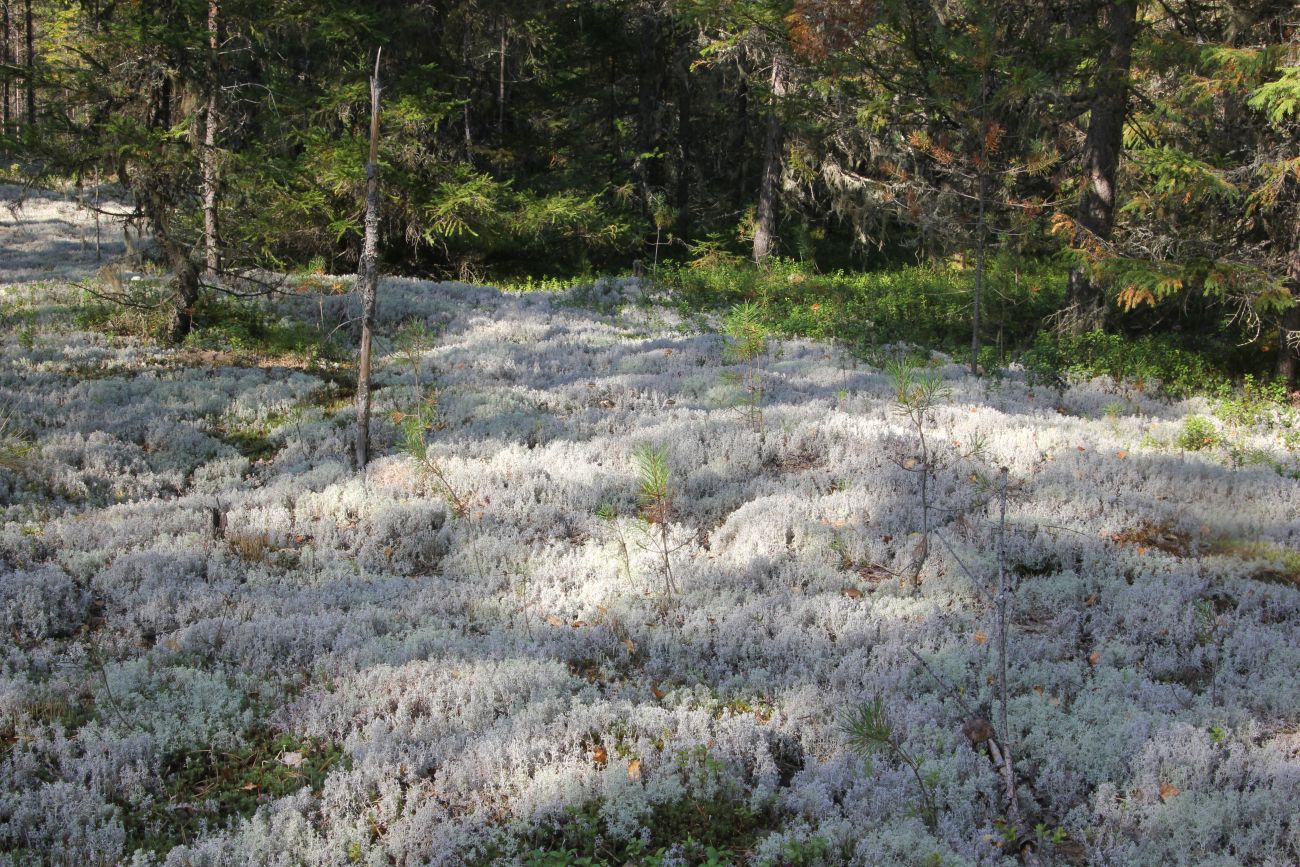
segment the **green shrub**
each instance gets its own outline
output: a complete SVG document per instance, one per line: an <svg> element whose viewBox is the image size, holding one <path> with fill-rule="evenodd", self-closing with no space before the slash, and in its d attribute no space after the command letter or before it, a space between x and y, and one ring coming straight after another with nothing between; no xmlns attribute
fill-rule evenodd
<svg viewBox="0 0 1300 867"><path fill-rule="evenodd" d="M969 345L973 270L951 265L913 266L885 271L818 273L799 263L781 259L762 268L746 263L712 257L689 264L660 268L659 281L678 308L686 312L716 311L747 302L757 305L767 326L777 333L843 341L858 348L901 341L955 352ZM991 263L984 309L985 340L1003 350L1017 349L1031 342L1042 320L1058 306L1064 292L1065 272L1050 263L1027 263L1008 260Z"/></svg>
<svg viewBox="0 0 1300 867"><path fill-rule="evenodd" d="M1184 349L1167 337L1145 336L1136 339L1123 335L1095 331L1076 336L1058 336L1046 332L1040 333L1033 346L1023 354L1022 361L1032 381L1042 384L1064 384L1070 380L1107 376L1141 390L1152 390L1171 396L1182 396L1227 385L1227 378L1200 354Z"/></svg>
<svg viewBox="0 0 1300 867"><path fill-rule="evenodd" d="M1192 415L1185 418L1182 429L1176 443L1179 448L1189 451L1198 451L1215 446L1220 442L1220 436L1213 422L1209 419L1202 416Z"/></svg>

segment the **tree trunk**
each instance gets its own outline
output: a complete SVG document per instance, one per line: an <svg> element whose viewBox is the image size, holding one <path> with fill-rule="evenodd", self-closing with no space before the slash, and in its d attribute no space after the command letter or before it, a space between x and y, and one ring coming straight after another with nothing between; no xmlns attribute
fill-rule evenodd
<svg viewBox="0 0 1300 867"><path fill-rule="evenodd" d="M783 133L779 112L779 102L786 90L785 71L781 60L778 56L773 63L771 78L772 100L767 119L762 168L753 241L753 258L756 263L762 263L772 255L776 244L776 212L775 205L776 189L782 169L781 153L783 144Z"/></svg>
<svg viewBox="0 0 1300 867"><path fill-rule="evenodd" d="M977 259L974 288L971 343L970 371L973 376L979 376L979 358L982 296L986 267L987 239L987 205L989 180L987 162L980 168L977 234ZM983 159L987 161L987 151Z"/></svg>
<svg viewBox="0 0 1300 867"><path fill-rule="evenodd" d="M750 191L750 121L747 73L741 68L739 76L735 101L736 109L735 135L732 141L732 150L735 155L732 195L733 206L737 212L743 211L749 199Z"/></svg>
<svg viewBox="0 0 1300 867"><path fill-rule="evenodd" d="M649 215L654 192L661 186L660 161L655 152L658 142L658 89L659 67L657 47L659 23L656 12L647 6L641 13L639 25L638 76L637 156L633 165L644 213Z"/></svg>
<svg viewBox="0 0 1300 867"><path fill-rule="evenodd" d="M370 389L371 356L378 277L377 263L379 222L378 205L378 156L380 96L379 67L380 56L377 52L375 70L370 82L371 96L371 118L366 193L365 237L358 275L358 284L362 300L361 334L357 389L357 421L355 454L358 470L364 470L368 461L368 440L371 402Z"/></svg>
<svg viewBox="0 0 1300 867"><path fill-rule="evenodd" d="M218 189L219 185L217 140L220 123L218 96L220 87L219 72L219 0L210 0L208 12L209 47L211 54L208 87L209 91L205 115L205 131L201 164L204 224L205 265L208 273L214 273L220 269L220 254L218 236Z"/></svg>
<svg viewBox="0 0 1300 867"><path fill-rule="evenodd" d="M0 45L0 60L5 66L10 67L13 61L12 50L12 34L10 8L9 0L3 0L2 10L3 24L2 45ZM11 112L12 102L12 89L10 72L6 69L3 79L3 100L2 117L0 129L5 135L10 132L12 120Z"/></svg>
<svg viewBox="0 0 1300 867"><path fill-rule="evenodd" d="M1086 245L1109 239L1113 229L1116 200L1116 180L1122 148L1123 128L1127 114L1132 47L1138 29L1136 0L1113 0L1105 6L1106 28L1109 44L1096 73L1088 128L1084 146L1085 177L1077 214L1079 230L1076 243ZM1104 288L1081 266L1072 271L1067 290L1067 320L1063 323L1065 332L1077 334L1098 328L1104 324L1105 306Z"/></svg>
<svg viewBox="0 0 1300 867"><path fill-rule="evenodd" d="M690 240L691 227L690 196L691 180L691 165L693 153L693 131L691 119L692 107L691 53L687 51L683 60L679 75L678 114L678 160L675 203L677 214L675 231L679 242L686 245Z"/></svg>
<svg viewBox="0 0 1300 867"><path fill-rule="evenodd" d="M1283 312L1281 319L1276 373L1290 391L1300 390L1300 211L1294 217L1286 285L1289 289L1293 305Z"/></svg>
<svg viewBox="0 0 1300 867"><path fill-rule="evenodd" d="M504 142L505 132L506 71L507 55L507 19L502 15L500 26L498 67L498 82L497 105L498 112L497 125L499 138Z"/></svg>
<svg viewBox="0 0 1300 867"><path fill-rule="evenodd" d="M26 56L25 60L26 72L26 119L29 127L34 126L36 114L35 89L34 37L33 26L33 9L32 0L26 0L25 4L26 44Z"/></svg>
<svg viewBox="0 0 1300 867"><path fill-rule="evenodd" d="M166 336L169 343L176 344L184 340L192 329L194 313L200 295L200 277L198 265L187 255L180 254L173 249L169 257L174 270L172 289L173 296L166 331Z"/></svg>

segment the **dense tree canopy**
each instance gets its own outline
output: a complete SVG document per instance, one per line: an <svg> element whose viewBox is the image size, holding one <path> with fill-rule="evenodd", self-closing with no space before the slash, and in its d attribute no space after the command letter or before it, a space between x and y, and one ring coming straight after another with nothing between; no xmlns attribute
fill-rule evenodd
<svg viewBox="0 0 1300 867"><path fill-rule="evenodd" d="M382 142L384 267L390 271L478 278L625 269L637 264L785 256L815 268L877 269L906 261L960 261L983 275L986 259L1044 262L1072 271L1066 303L1046 325L1075 334L1093 328L1219 332L1277 355L1276 370L1294 381L1300 285L1297 23L1291 2L1077 0L1048 4L1003 0L570 0L552 3L251 0L32 0L4 3L4 149L28 172L76 179L113 178L127 188L172 268L354 268L360 251L369 69L382 46L386 81Z"/></svg>

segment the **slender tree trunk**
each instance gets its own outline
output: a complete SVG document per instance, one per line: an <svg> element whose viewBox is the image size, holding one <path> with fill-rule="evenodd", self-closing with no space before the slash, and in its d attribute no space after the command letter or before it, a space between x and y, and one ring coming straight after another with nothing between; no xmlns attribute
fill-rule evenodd
<svg viewBox="0 0 1300 867"><path fill-rule="evenodd" d="M498 121L498 135L504 142L506 84L507 42L507 19L502 15L500 26L498 69L498 91L497 95Z"/></svg>
<svg viewBox="0 0 1300 867"><path fill-rule="evenodd" d="M3 0L2 7L3 24L2 45L0 49L0 57L6 68L3 79L3 101L2 116L0 129L6 134L10 132L12 121L11 111L12 105L12 92L11 75L8 68L13 64L11 16L9 0Z"/></svg>
<svg viewBox="0 0 1300 867"><path fill-rule="evenodd" d="M611 187L616 186L619 173L620 154L619 149L618 120L619 109L618 88L618 71L617 56L611 52L609 57L608 80L608 102L606 124L607 144L606 151L609 173L609 182Z"/></svg>
<svg viewBox="0 0 1300 867"><path fill-rule="evenodd" d="M1104 9L1109 43L1094 80L1094 93L1084 148L1085 177L1077 214L1080 231L1075 243L1085 246L1110 239L1114 222L1117 174L1122 150L1123 129L1127 114L1132 47L1138 30L1136 0L1111 0ZM1104 323L1105 305L1104 289L1082 266L1072 271L1067 290L1067 318L1063 324L1067 332L1076 334L1101 327Z"/></svg>
<svg viewBox="0 0 1300 867"><path fill-rule="evenodd" d="M1277 375L1291 391L1300 390L1300 208L1294 218L1286 284L1289 289L1293 305L1283 313L1280 324L1281 328L1277 357Z"/></svg>
<svg viewBox="0 0 1300 867"><path fill-rule="evenodd" d="M472 71L470 57L470 36L467 28L462 39L462 56L461 67L466 73L465 96L462 106L462 114L465 150L465 160L473 160L474 138L471 111L471 105L473 98Z"/></svg>
<svg viewBox="0 0 1300 867"><path fill-rule="evenodd" d="M657 119L658 85L658 72L657 43L658 21L655 11L647 6L641 13L639 25L639 64L637 141L638 152L634 166L644 211L648 214L653 192L659 185L658 169L659 161L654 152L658 139Z"/></svg>
<svg viewBox="0 0 1300 867"><path fill-rule="evenodd" d="M380 92L379 69L380 56L377 52L374 74L371 79L371 118L366 193L365 238L358 276L362 305L360 352L357 388L357 423L355 453L358 470L364 470L368 461L368 443L371 400L370 389L371 355L378 280L378 235L379 229L378 198L378 155Z"/></svg>
<svg viewBox="0 0 1300 867"><path fill-rule="evenodd" d="M750 194L750 124L748 74L742 69L740 73L736 91L736 117L735 134L732 144L732 150L736 156L734 166L733 206L739 212L745 208Z"/></svg>
<svg viewBox="0 0 1300 867"><path fill-rule="evenodd" d="M987 237L987 206L989 179L986 165L981 168L979 179L979 190L977 236L977 258L974 289L972 321L970 369L973 376L978 376L980 370L978 365L980 344L981 310L984 280L986 271Z"/></svg>
<svg viewBox="0 0 1300 867"><path fill-rule="evenodd" d="M781 57L774 58L771 76L772 104L769 108L763 152L763 161L753 241L753 258L756 263L762 263L772 255L776 244L776 210L775 206L776 190L782 168L781 153L783 145L783 131L779 114L779 103L786 90L785 72Z"/></svg>
<svg viewBox="0 0 1300 867"><path fill-rule="evenodd" d="M685 245L689 242L691 229L690 195L693 148L691 55L687 50L683 60L679 76L678 113L678 161L676 191L677 220L675 229L678 241Z"/></svg>
<svg viewBox="0 0 1300 867"><path fill-rule="evenodd" d="M211 54L208 87L209 91L205 115L205 132L202 156L202 192L204 219L205 264L208 273L214 273L220 269L220 253L218 237L218 198L219 176L217 143L220 124L218 97L220 88L219 69L219 0L210 0L208 11L208 25L209 47Z"/></svg>
<svg viewBox="0 0 1300 867"><path fill-rule="evenodd" d="M33 9L32 0L26 0L25 4L26 46L26 56L25 60L26 72L26 120L29 127L34 126L36 114L35 87L35 63L34 50Z"/></svg>

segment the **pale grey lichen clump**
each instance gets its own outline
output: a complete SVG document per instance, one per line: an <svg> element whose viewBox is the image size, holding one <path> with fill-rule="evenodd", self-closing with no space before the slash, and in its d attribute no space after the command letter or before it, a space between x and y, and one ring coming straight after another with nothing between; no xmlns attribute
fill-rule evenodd
<svg viewBox="0 0 1300 867"><path fill-rule="evenodd" d="M610 281L565 295L510 296L489 288L388 279L381 287L374 463L363 476L348 467L351 411L323 379L292 369L188 366L165 351L49 325L20 349L15 328L4 328L0 392L33 447L24 469L6 477L0 533L0 863L338 864L519 863L528 834L587 804L610 841L641 837L657 807L732 797L771 818L749 842L752 863L781 863L800 844L823 864L1003 864L998 786L987 759L965 744L961 702L912 658L913 649L971 705L989 710L995 674L988 609L955 556L980 577L995 570L996 510L982 503L999 466L1011 472L1006 556L1017 581L1010 645L1010 731L1028 809L1073 840L1072 864L1293 864L1300 860L1300 587L1276 578L1278 559L1300 548L1300 481L1265 464L1236 468L1222 456L1173 448L1182 416L1205 408L1133 394L1119 415L1107 382L1082 383L1060 394L1011 375L979 381L940 363L948 391L928 431L940 459L930 516L948 546L932 543L918 592L902 584L922 525L913 433L894 411L889 379L822 343L786 339L767 361L763 440L731 404L719 337L643 300L635 281ZM219 815L168 850L130 852L137 817L170 808L177 756L238 749L263 728L344 751L318 787L267 799L247 817ZM417 381L390 341L412 319L438 335L419 361L420 382L440 389L429 453L469 507L457 516L437 483L403 452L392 413L410 412ZM918 814L914 779L888 757L854 754L839 721L846 709L879 694L903 743L932 776L938 813L933 833ZM657 550L638 522L633 452L640 445L667 445L675 493L669 534L674 595L666 599ZM349 318L350 296L287 298L278 313L332 326ZM1293 472L1296 458L1262 430L1245 442ZM247 456L230 434L254 429L268 447ZM10 288L9 298L55 288Z"/></svg>

